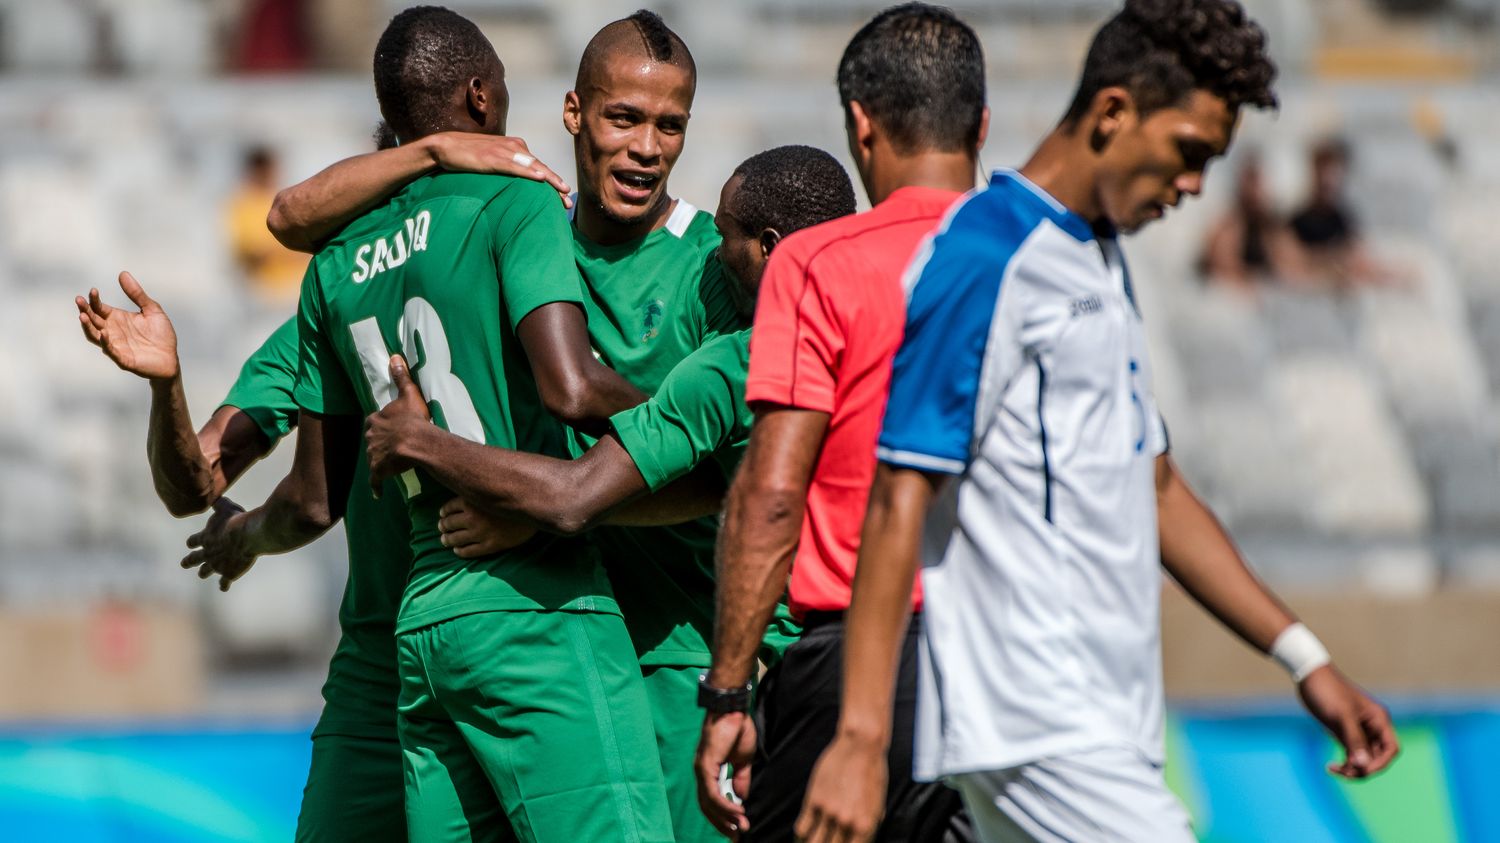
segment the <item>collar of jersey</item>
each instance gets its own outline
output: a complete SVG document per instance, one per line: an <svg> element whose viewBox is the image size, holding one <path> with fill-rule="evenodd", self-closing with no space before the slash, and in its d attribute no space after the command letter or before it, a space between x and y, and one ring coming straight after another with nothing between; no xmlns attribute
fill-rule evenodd
<svg viewBox="0 0 1500 843"><path fill-rule="evenodd" d="M688 230L698 214L698 208L680 197L674 200L676 205L665 223L659 228L654 229L636 239L614 244L600 244L583 235L577 225L574 215L577 205L577 194L573 193L573 206L568 212L575 241L582 245L587 253L615 257L634 252L653 239L664 237L672 237L679 240L685 239Z"/></svg>
<svg viewBox="0 0 1500 843"><path fill-rule="evenodd" d="M1010 190L1023 197L1028 197L1028 201L1067 233L1082 243L1095 239L1094 227L1080 215L1070 210L1049 193L1014 169L1003 168L994 171L991 181L991 188L1011 186Z"/></svg>

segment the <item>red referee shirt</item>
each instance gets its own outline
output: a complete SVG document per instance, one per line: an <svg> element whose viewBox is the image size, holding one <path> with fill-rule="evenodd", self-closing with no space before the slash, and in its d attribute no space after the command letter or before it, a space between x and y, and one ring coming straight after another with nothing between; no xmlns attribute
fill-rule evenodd
<svg viewBox="0 0 1500 843"><path fill-rule="evenodd" d="M837 611L848 609L861 532L876 465L876 445L887 399L892 359L903 334L905 301L901 280L912 255L961 193L920 187L900 188L872 210L822 224L790 235L774 252L761 282L752 338L746 401L830 413L830 421L809 487L806 513L789 586L790 608L798 618L810 610ZM913 594L913 609L921 606L920 580Z"/></svg>

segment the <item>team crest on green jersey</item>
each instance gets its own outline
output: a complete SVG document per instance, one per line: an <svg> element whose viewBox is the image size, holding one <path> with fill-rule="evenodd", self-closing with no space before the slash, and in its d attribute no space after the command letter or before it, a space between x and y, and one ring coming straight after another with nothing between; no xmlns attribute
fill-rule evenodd
<svg viewBox="0 0 1500 843"><path fill-rule="evenodd" d="M641 342L649 341L658 335L665 308L665 301L656 298L642 307L642 324L643 332L641 336Z"/></svg>

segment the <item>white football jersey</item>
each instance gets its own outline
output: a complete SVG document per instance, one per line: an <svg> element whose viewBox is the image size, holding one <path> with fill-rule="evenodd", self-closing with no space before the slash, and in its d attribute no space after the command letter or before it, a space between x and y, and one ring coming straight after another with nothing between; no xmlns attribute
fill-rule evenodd
<svg viewBox="0 0 1500 843"><path fill-rule="evenodd" d="M1113 232L1099 232L1015 171L1001 171L953 210L916 257L907 275L908 313L905 340L897 355L878 457L887 464L952 475L930 511L924 532L922 580L925 593L916 772L920 779L1014 766L1034 760L1109 744L1133 745L1158 762L1162 756L1163 713L1159 636L1159 562L1154 465L1168 438L1153 400L1145 339L1125 264Z"/></svg>

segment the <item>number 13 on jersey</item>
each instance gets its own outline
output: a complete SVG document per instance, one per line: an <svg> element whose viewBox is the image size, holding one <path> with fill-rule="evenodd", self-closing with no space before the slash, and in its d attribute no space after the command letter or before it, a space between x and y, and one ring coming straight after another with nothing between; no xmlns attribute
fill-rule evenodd
<svg viewBox="0 0 1500 843"><path fill-rule="evenodd" d="M439 406L448 431L480 444L484 442L484 430L467 389L453 372L450 348L440 317L431 304L420 296L406 301L398 328L404 356L418 385L429 403ZM389 373L390 352L387 348L376 319L372 317L350 325L351 336L373 398L377 406L382 408L396 398L396 390ZM413 470L400 475L408 498L420 494L421 486Z"/></svg>

